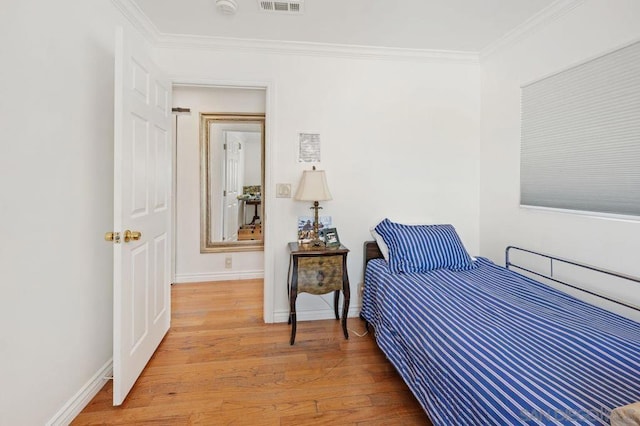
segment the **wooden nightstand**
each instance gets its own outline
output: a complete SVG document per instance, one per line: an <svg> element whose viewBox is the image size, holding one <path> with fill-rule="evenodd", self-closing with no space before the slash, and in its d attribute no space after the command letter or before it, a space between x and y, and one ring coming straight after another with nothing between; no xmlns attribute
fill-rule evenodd
<svg viewBox="0 0 640 426"><path fill-rule="evenodd" d="M318 295L334 292L334 305L335 317L339 321L338 306L340 289L343 293L344 299L342 317L342 326L345 338L348 339L347 322L347 316L350 299L350 290L347 269L347 255L349 250L341 244L339 248L328 248L322 247L304 248L295 241L288 244L290 256L288 279L288 286L290 306L289 324L292 324L290 344L294 345L296 332L296 301L298 293L305 292Z"/></svg>

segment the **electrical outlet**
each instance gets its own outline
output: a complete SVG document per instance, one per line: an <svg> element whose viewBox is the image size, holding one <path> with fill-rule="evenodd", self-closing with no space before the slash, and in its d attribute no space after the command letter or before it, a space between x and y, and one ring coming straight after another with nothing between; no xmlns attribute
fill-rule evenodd
<svg viewBox="0 0 640 426"><path fill-rule="evenodd" d="M291 184L285 183L280 183L276 184L276 197L279 198L290 198L291 196Z"/></svg>
<svg viewBox="0 0 640 426"><path fill-rule="evenodd" d="M232 257L231 255L227 255L225 258L225 269L231 269L232 267Z"/></svg>

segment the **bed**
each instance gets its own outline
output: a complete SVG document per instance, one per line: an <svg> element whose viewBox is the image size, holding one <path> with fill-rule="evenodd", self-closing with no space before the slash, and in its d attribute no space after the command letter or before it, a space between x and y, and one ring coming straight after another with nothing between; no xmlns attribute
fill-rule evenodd
<svg viewBox="0 0 640 426"><path fill-rule="evenodd" d="M640 324L581 301L551 287L499 266L484 258L469 258L467 267L448 266L413 272L406 265L416 266L404 258L405 271L394 270L393 257L402 247L392 241L388 248L392 260L385 260L376 241L365 244L365 280L361 316L373 327L378 345L400 374L435 425L592 424L609 424L610 410L640 400ZM416 251L416 239L408 238L404 248Z"/></svg>

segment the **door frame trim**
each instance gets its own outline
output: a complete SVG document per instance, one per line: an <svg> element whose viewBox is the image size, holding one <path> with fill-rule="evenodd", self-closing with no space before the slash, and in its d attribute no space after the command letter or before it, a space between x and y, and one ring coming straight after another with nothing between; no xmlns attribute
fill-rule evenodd
<svg viewBox="0 0 640 426"><path fill-rule="evenodd" d="M272 176L274 153L274 145L273 141L277 140L274 119L276 110L275 105L275 92L276 85L274 81L266 80L254 81L198 78L187 75L168 75L172 85L232 88L241 89L265 89L265 130L264 139L265 143L264 152L264 182L263 197L266 201L263 205L265 217L274 217L272 210L275 203L274 192L266 189L275 187ZM273 323L275 315L275 265L274 256L275 252L272 235L273 221L269 220L265 224L263 231L264 246L263 255L264 266L263 301L263 319L265 323ZM174 192L174 203L178 200ZM174 228L171 233L176 233ZM174 258L177 253L173 253Z"/></svg>

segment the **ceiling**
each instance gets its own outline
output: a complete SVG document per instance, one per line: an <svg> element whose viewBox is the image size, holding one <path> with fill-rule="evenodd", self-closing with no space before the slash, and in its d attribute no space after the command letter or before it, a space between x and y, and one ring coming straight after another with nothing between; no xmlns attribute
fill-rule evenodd
<svg viewBox="0 0 640 426"><path fill-rule="evenodd" d="M304 0L303 13L297 15L260 11L258 0L237 0L238 8L234 15L225 15L217 11L214 0L133 0L161 33L260 40L283 41L364 46L472 52L479 52L547 7L557 0L315 0Z"/></svg>

